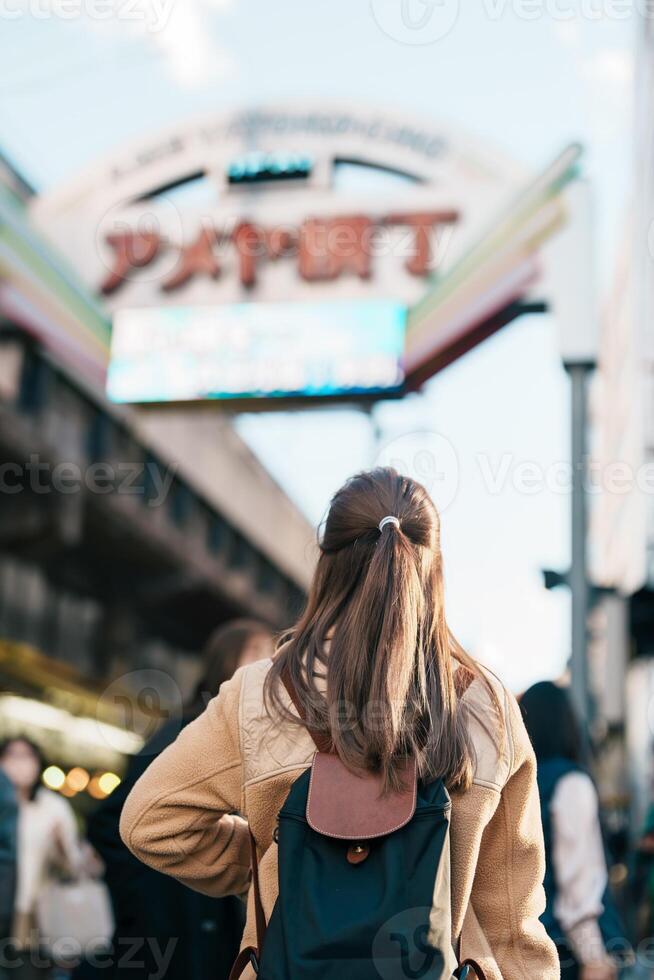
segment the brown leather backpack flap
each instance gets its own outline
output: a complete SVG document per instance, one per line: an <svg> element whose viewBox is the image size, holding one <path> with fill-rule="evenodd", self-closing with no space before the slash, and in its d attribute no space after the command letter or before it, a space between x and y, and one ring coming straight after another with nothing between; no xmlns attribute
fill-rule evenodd
<svg viewBox="0 0 654 980"><path fill-rule="evenodd" d="M414 759L407 763L402 791L386 794L382 794L382 781L379 775L366 772L354 773L343 764L337 755L317 752L314 758L311 775L306 814L308 823L312 829L324 835L346 840L361 841L386 835L401 828L411 820L416 809L417 769Z"/></svg>

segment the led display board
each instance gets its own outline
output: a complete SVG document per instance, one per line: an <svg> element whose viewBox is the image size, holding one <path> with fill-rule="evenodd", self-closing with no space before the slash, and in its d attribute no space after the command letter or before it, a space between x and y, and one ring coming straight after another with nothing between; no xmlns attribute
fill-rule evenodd
<svg viewBox="0 0 654 980"><path fill-rule="evenodd" d="M347 301L308 303L242 303L206 306L124 308L115 313L107 390L112 401L128 403L172 403L217 400L319 399L367 397L401 393L403 381L402 358L404 349L406 306L386 300Z"/></svg>

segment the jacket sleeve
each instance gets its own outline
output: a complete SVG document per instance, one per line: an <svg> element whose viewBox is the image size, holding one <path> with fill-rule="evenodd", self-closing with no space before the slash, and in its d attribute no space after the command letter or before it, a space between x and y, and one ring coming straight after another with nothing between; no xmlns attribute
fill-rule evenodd
<svg viewBox="0 0 654 980"><path fill-rule="evenodd" d="M54 821L53 852L52 856L55 864L59 864L66 872L74 877L80 875L83 869L84 855L79 836L78 829L73 809L67 799L52 792L49 799Z"/></svg>
<svg viewBox="0 0 654 980"><path fill-rule="evenodd" d="M599 804L597 792L591 779L585 772L571 772L559 780L550 805L553 827L552 861L557 883L557 894L554 904L554 912L578 961L582 963L601 961L607 956L598 920L603 912L603 900L608 882L608 874L599 815Z"/></svg>
<svg viewBox="0 0 654 980"><path fill-rule="evenodd" d="M510 769L498 805L483 834L471 897L477 919L491 947L503 980L560 980L560 967L558 953L539 919L545 908L543 881L545 869L544 843L536 778L536 761L517 702L508 694L507 735L511 749Z"/></svg>
<svg viewBox="0 0 654 980"><path fill-rule="evenodd" d="M120 834L125 844L136 857L158 871L166 873L196 890L215 897L247 892L249 880L249 834L247 822L236 813L241 809L242 768L238 726L240 672L224 685L200 717L184 728L176 740L155 759L136 783L125 803L120 820Z"/></svg>

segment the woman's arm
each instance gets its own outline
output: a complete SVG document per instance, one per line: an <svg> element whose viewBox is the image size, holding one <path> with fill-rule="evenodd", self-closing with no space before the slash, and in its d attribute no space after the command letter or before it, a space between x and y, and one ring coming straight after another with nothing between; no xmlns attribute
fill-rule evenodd
<svg viewBox="0 0 654 980"><path fill-rule="evenodd" d="M238 725L238 710L241 680L238 671L234 678L222 686L218 696L211 701L203 714L183 730L175 741L156 758L137 782L126 800L121 816L120 831L123 841L136 857L157 870L168 874L198 891L214 896L241 894L247 890L249 881L249 831L245 820L233 814L241 808L242 769Z"/></svg>
<svg viewBox="0 0 654 980"><path fill-rule="evenodd" d="M509 695L506 723L511 759L508 777L500 795L497 808L483 834L471 896L471 903L504 980L560 980L560 966L557 952L539 919L545 908L543 884L545 861L540 805L536 781L536 762L517 703Z"/></svg>
<svg viewBox="0 0 654 980"><path fill-rule="evenodd" d="M82 870L84 856L74 812L68 800L50 791L46 791L48 795L45 801L50 810L52 823L52 842L53 852L51 856L56 864L60 866L66 874L77 877Z"/></svg>
<svg viewBox="0 0 654 980"><path fill-rule="evenodd" d="M551 813L553 824L553 851L552 858L557 884L557 896L555 904L555 913L578 961L583 964L606 960L606 953L598 921L603 909L603 897L608 881L608 877L599 818L599 808L596 790L589 776L582 772L573 772L562 778L556 788L551 805Z"/></svg>

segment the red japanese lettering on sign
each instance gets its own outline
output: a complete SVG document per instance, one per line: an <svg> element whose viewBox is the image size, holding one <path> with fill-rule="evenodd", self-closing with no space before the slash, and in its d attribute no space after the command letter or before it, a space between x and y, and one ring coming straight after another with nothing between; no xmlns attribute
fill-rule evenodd
<svg viewBox="0 0 654 980"><path fill-rule="evenodd" d="M178 264L169 277L162 282L162 289L172 291L182 286L192 279L195 275L204 274L214 279L218 278L220 271L220 266L213 249L217 241L217 234L213 228L203 228L197 238L192 244L181 249Z"/></svg>
<svg viewBox="0 0 654 980"><path fill-rule="evenodd" d="M389 215L384 220L385 224L392 225L403 225L411 227L414 231L414 245L412 254L406 261L405 265L409 272L416 276L425 276L432 268L430 233L434 227L454 224L459 219L456 211L434 211L413 213L404 212Z"/></svg>
<svg viewBox="0 0 654 980"><path fill-rule="evenodd" d="M371 273L371 262L369 233L374 226L372 220L365 217L354 216L327 220L315 218L305 221L301 227L298 259L300 276L307 281L336 279L343 271L349 271L360 278L367 279Z"/></svg>
<svg viewBox="0 0 654 980"><path fill-rule="evenodd" d="M107 235L106 242L114 249L114 264L113 268L102 284L101 289L102 293L108 295L118 288L125 280L130 270L144 267L150 264L158 254L161 241L157 232L144 233L127 231Z"/></svg>
<svg viewBox="0 0 654 980"><path fill-rule="evenodd" d="M166 240L166 249L178 247L179 255L175 268L161 283L161 289L170 292L182 287L198 275L216 279L221 275L221 265L216 254L216 246L230 244L236 253L238 276L242 285L250 288L256 285L260 262L296 257L299 275L306 281L330 281L348 273L364 280L371 277L376 237L383 227L405 226L413 231L405 267L413 276L424 276L433 270L432 235L436 229L456 223L459 215L454 211L395 212L377 221L359 214L328 218L311 217L296 228L279 225L268 229L247 220L240 221L230 232L221 233L206 224L192 244L177 246ZM109 234L106 239L114 254L113 268L101 286L103 294L110 294L129 278L131 272L146 267L163 251L164 241L157 233L128 232Z"/></svg>

